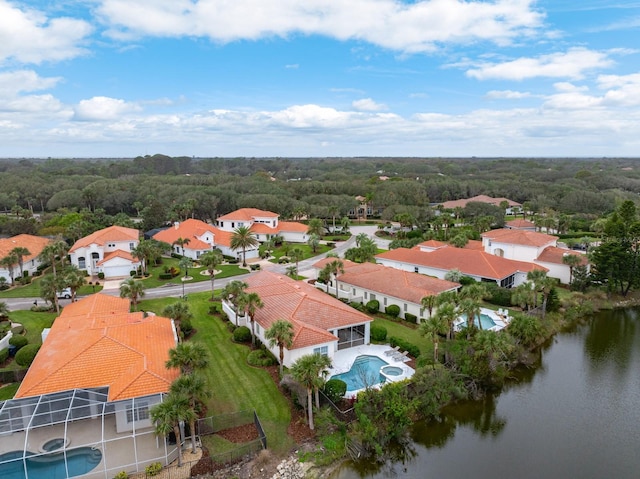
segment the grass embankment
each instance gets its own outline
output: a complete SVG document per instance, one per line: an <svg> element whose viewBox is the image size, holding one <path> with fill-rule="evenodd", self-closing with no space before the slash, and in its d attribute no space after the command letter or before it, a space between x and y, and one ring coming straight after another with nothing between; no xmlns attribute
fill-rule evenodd
<svg viewBox="0 0 640 479"><path fill-rule="evenodd" d="M189 294L189 306L194 316L191 324L197 332L188 340L200 342L210 351L211 363L206 373L212 395L208 402L208 415L218 415L255 409L265 429L270 449L277 453L287 452L294 445L292 439L287 434L287 429L291 419L289 405L266 370L249 366L245 360L250 350L247 346L233 343L231 339L231 334L221 319L208 314L210 293ZM139 309L161 313L165 306L176 301L175 297L141 301ZM219 453L219 443L214 450Z"/></svg>

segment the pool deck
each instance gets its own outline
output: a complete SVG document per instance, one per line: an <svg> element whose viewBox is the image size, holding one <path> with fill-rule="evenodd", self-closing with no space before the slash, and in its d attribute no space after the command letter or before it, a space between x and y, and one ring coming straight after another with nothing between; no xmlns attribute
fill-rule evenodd
<svg viewBox="0 0 640 479"><path fill-rule="evenodd" d="M385 355L385 352L392 350L391 345L381 345L372 344L336 351L334 354L332 362L332 368L329 369L329 377L348 372L351 368L356 358L363 355L376 356L389 365L395 366L401 368L403 372L401 375L391 378L387 376L387 381L398 381L410 378L416 371L405 363L410 360L407 356L400 358L399 354L393 356ZM360 390L355 391L348 391L346 397L355 397Z"/></svg>
<svg viewBox="0 0 640 479"><path fill-rule="evenodd" d="M496 311L482 307L480 313L484 315L489 316L496 325L487 330L494 331L499 331L505 328L510 322L510 318L507 309L501 310ZM466 319L460 318L454 322L454 328L457 330L466 325Z"/></svg>

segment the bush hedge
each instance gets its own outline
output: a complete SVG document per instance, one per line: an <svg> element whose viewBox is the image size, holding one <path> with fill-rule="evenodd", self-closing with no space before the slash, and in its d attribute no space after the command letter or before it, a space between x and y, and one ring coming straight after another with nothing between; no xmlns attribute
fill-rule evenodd
<svg viewBox="0 0 640 479"><path fill-rule="evenodd" d="M5 349L0 350L0 364L5 362L9 356L9 352L8 348L3 348Z"/></svg>
<svg viewBox="0 0 640 479"><path fill-rule="evenodd" d="M370 330L370 335L372 340L375 341L382 342L386 340L387 336L387 330L384 326L376 325L371 325Z"/></svg>
<svg viewBox="0 0 640 479"><path fill-rule="evenodd" d="M256 367L265 367L272 366L278 364L276 358L268 351L264 349L258 349L251 351L247 357L247 361L249 365Z"/></svg>
<svg viewBox="0 0 640 479"><path fill-rule="evenodd" d="M329 379L325 384L323 391L326 396L333 402L335 403L342 399L346 393L347 389L347 384L343 381L339 379Z"/></svg>
<svg viewBox="0 0 640 479"><path fill-rule="evenodd" d="M250 342L252 337L250 329L246 326L240 326L233 331L233 338L235 342L245 343Z"/></svg>
<svg viewBox="0 0 640 479"><path fill-rule="evenodd" d="M366 304L366 308L368 312L372 314L378 312L379 310L380 305L379 301L375 300L371 300Z"/></svg>
<svg viewBox="0 0 640 479"><path fill-rule="evenodd" d="M9 340L9 344L16 347L17 351L28 344L28 340L25 336L17 335L13 335Z"/></svg>
<svg viewBox="0 0 640 479"><path fill-rule="evenodd" d="M405 317L404 319L408 322L415 324L417 324L417 316L410 313L405 313Z"/></svg>
<svg viewBox="0 0 640 479"><path fill-rule="evenodd" d="M11 332L15 335L19 335L23 333L24 331L24 326L22 325L18 325L11 328Z"/></svg>
<svg viewBox="0 0 640 479"><path fill-rule="evenodd" d="M398 317L400 313L400 308L398 305L392 304L393 305L386 306L385 309L385 313L393 317Z"/></svg>
<svg viewBox="0 0 640 479"><path fill-rule="evenodd" d="M392 347L399 346L401 350L407 351L412 357L417 358L420 356L420 351L419 347L401 338L393 337L393 336L389 338L389 342Z"/></svg>
<svg viewBox="0 0 640 479"><path fill-rule="evenodd" d="M28 344L20 349L15 356L15 360L17 364L21 366L26 367L30 366L36 355L41 345L35 344Z"/></svg>
<svg viewBox="0 0 640 479"><path fill-rule="evenodd" d="M362 312L365 310L365 306L360 302L350 302L349 305L355 309Z"/></svg>
<svg viewBox="0 0 640 479"><path fill-rule="evenodd" d="M193 329L192 323L190 319L183 319L180 324L180 328L182 333L185 337L187 337L192 333Z"/></svg>

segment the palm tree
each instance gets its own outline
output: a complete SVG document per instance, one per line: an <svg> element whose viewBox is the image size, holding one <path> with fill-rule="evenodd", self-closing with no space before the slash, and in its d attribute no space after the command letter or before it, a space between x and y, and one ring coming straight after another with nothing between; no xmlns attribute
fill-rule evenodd
<svg viewBox="0 0 640 479"><path fill-rule="evenodd" d="M215 250L204 253L199 259L202 265L206 267L211 279L211 287L212 295L211 300L214 301L215 299L215 288L214 290L215 273L216 269L215 268L223 262L223 258L222 253L218 250Z"/></svg>
<svg viewBox="0 0 640 479"><path fill-rule="evenodd" d="M74 302L76 301L77 290L82 287L85 283L85 274L76 267L72 265L70 265L65 268L63 276L63 284L71 290L71 301Z"/></svg>
<svg viewBox="0 0 640 479"><path fill-rule="evenodd" d="M0 319L7 319L9 315L9 310L6 302L0 302Z"/></svg>
<svg viewBox="0 0 640 479"><path fill-rule="evenodd" d="M535 290L532 282L528 281L519 285L512 290L511 299L512 304L516 304L520 306L524 312L525 309L529 310L535 301L535 297L537 294Z"/></svg>
<svg viewBox="0 0 640 479"><path fill-rule="evenodd" d="M444 303L439 306L434 315L445 323L447 327L447 337L450 341L454 336L454 326L455 322L458 317L458 311L456 307L453 303Z"/></svg>
<svg viewBox="0 0 640 479"><path fill-rule="evenodd" d="M58 239L57 241L50 243L44 247L39 256L39 260L42 262L49 262L52 266L52 272L55 278L57 276L56 265L56 259L59 255L61 259L67 254L67 250L68 246L62 239Z"/></svg>
<svg viewBox="0 0 640 479"><path fill-rule="evenodd" d="M176 245L180 246L180 247L182 251L182 256L184 256L185 250L184 246L188 245L190 243L190 239L188 238L184 238L180 237L174 241L173 244Z"/></svg>
<svg viewBox="0 0 640 479"><path fill-rule="evenodd" d="M351 223L350 219L346 216L341 219L341 233L348 233L351 225Z"/></svg>
<svg viewBox="0 0 640 479"><path fill-rule="evenodd" d="M60 312L58 300L58 291L64 289L60 279L56 277L51 274L49 274L42 277L40 281L40 296L47 301L55 305L56 311L58 313Z"/></svg>
<svg viewBox="0 0 640 479"><path fill-rule="evenodd" d="M336 290L336 298L339 298L338 285L338 280L337 278L338 274L344 274L344 264L341 259L336 259L327 264L328 270L334 277L336 282L335 286Z"/></svg>
<svg viewBox="0 0 640 479"><path fill-rule="evenodd" d="M423 297L421 301L421 306L422 308L427 310L429 314L429 318L431 318L433 310L434 309L436 305L437 297L436 295L430 295Z"/></svg>
<svg viewBox="0 0 640 479"><path fill-rule="evenodd" d="M269 340L270 347L278 346L279 350L280 372L281 377L283 373L284 349L286 347L287 349L291 347L293 343L294 331L293 324L290 322L282 319L278 319L272 324L270 328L265 331L265 338Z"/></svg>
<svg viewBox="0 0 640 479"><path fill-rule="evenodd" d="M332 233L335 234L336 226L336 221L335 223L336 216L339 212L339 207L336 205L332 205L327 208L328 213L332 216Z"/></svg>
<svg viewBox="0 0 640 479"><path fill-rule="evenodd" d="M466 315L467 319L468 337L475 327L475 318L478 317L478 325L480 329L482 329L481 324L480 318L479 318L481 309L480 304L478 301L472 298L465 298L460 301L460 303L458 307L461 312Z"/></svg>
<svg viewBox="0 0 640 479"><path fill-rule="evenodd" d="M316 253L320 243L320 238L319 236L315 234L311 234L308 239L307 243L311 248L314 254Z"/></svg>
<svg viewBox="0 0 640 479"><path fill-rule="evenodd" d="M248 287L248 283L238 280L233 280L224 287L221 293L222 299L226 301L231 302L235 316L235 321L237 327L238 324L238 304L239 298L242 294Z"/></svg>
<svg viewBox="0 0 640 479"><path fill-rule="evenodd" d="M527 280L533 282L534 288L536 295L534 303L534 307L538 307L538 297L537 293L541 291L542 283L546 280L547 276L546 271L539 269L535 269L527 272Z"/></svg>
<svg viewBox="0 0 640 479"><path fill-rule="evenodd" d="M255 347L255 324L254 317L257 309L263 307L263 303L258 293L253 292L249 293L243 292L240 296L238 302L239 308L243 310L246 316L248 316L251 324L252 339L252 343Z"/></svg>
<svg viewBox="0 0 640 479"><path fill-rule="evenodd" d="M299 261L303 259L304 257L304 252L301 248L297 247L295 247L289 252L289 256L294 262L295 260L296 268L296 272L299 271Z"/></svg>
<svg viewBox="0 0 640 479"><path fill-rule="evenodd" d="M158 436L164 437L168 434L173 431L175 435L178 452L178 466L182 467L182 440L179 425L181 421L191 421L195 413L191 408L187 397L183 395L170 393L164 397L162 402L152 407L150 410L151 419L155 425L155 431Z"/></svg>
<svg viewBox="0 0 640 479"><path fill-rule="evenodd" d="M179 376L170 386L170 393L187 397L191 408L196 414L190 415L189 425L191 434L192 453L196 453L196 429L195 425L197 417L197 411L202 408L199 407L206 398L211 397L205 379L200 375L191 372L191 374Z"/></svg>
<svg viewBox="0 0 640 479"><path fill-rule="evenodd" d="M173 303L165 307L162 313L163 316L171 318L176 326L177 334L179 341L182 341L181 332L181 327L182 321L191 319L193 316L189 308L189 305L185 302L180 301L180 302Z"/></svg>
<svg viewBox="0 0 640 479"><path fill-rule="evenodd" d="M142 273L146 275L148 262L151 257L153 253L153 246L150 240L146 240L142 239L138 244L131 252L132 256L137 259L141 261L142 265Z"/></svg>
<svg viewBox="0 0 640 479"><path fill-rule="evenodd" d="M563 264L568 265L570 271L569 284L573 283L573 271L575 267L581 264L582 260L579 256L575 254L568 253L564 254L562 260Z"/></svg>
<svg viewBox="0 0 640 479"><path fill-rule="evenodd" d="M242 249L243 257L243 267L247 267L246 258L246 248L252 248L258 246L259 242L255 236L251 231L249 226L242 226L235 229L231 237L230 246L232 250Z"/></svg>
<svg viewBox="0 0 640 479"><path fill-rule="evenodd" d="M10 252L10 254L14 254L17 259L18 264L20 269L20 276L22 277L24 274L23 267L23 263L24 257L31 255L31 253L27 248L18 246L20 247L18 247L13 248Z"/></svg>
<svg viewBox="0 0 640 479"><path fill-rule="evenodd" d="M14 283L14 267L18 262L18 258L14 253L10 253L4 257L0 260L0 264L8 270L12 286Z"/></svg>
<svg viewBox="0 0 640 479"><path fill-rule="evenodd" d="M296 279L298 274L298 271L296 266L288 266L286 269L286 275L291 278L294 279Z"/></svg>
<svg viewBox="0 0 640 479"><path fill-rule="evenodd" d="M293 364L291 368L292 375L296 381L306 388L307 392L307 400L308 422L310 430L314 430L313 415L313 411L312 394L314 389L319 386L322 380L319 376L321 371L320 366L322 360L318 359L319 354L307 354L297 359Z"/></svg>
<svg viewBox="0 0 640 479"><path fill-rule="evenodd" d="M168 368L179 368L183 375L188 375L193 373L202 371L208 367L210 359L208 349L198 342L189 341L177 344L175 348L169 350L169 358L164 365Z"/></svg>
<svg viewBox="0 0 640 479"><path fill-rule="evenodd" d="M314 218L309 220L307 232L308 235L315 235L319 237L323 237L324 229L323 221L319 218Z"/></svg>
<svg viewBox="0 0 640 479"><path fill-rule="evenodd" d="M434 356L433 360L434 368L439 359L438 350L440 334L447 332L447 330L444 318L436 314L435 316L431 316L424 322L420 326L420 332L421 334L430 338L433 344Z"/></svg>
<svg viewBox="0 0 640 479"><path fill-rule="evenodd" d="M129 298L132 304L135 312L137 308L138 299L144 296L144 291L145 287L142 282L136 281L132 278L130 278L120 283L120 298Z"/></svg>
<svg viewBox="0 0 640 479"><path fill-rule="evenodd" d="M326 378L328 374L328 370L331 366L331 359L326 355L317 353L312 355L315 359L314 363L316 370L318 378L314 385L315 401L316 408L319 409L320 405L319 400L319 389L323 387L326 382Z"/></svg>

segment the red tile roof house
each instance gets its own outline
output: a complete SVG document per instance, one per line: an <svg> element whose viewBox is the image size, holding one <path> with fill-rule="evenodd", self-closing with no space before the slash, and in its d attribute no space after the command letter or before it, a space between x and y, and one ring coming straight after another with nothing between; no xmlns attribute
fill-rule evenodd
<svg viewBox="0 0 640 479"><path fill-rule="evenodd" d="M278 318L292 322L294 329L294 338L292 347L284 350L284 365L290 367L300 356L316 353L325 354L332 358L337 351L369 344L371 318L327 294L304 282L295 281L286 276L266 271L261 271L246 280L249 286L246 291L257 293L263 302L263 308L257 309L254 320L256 336L268 347L269 341L265 339L265 332ZM223 309L232 322L236 323L236 317L230 304L223 301ZM239 314L237 324L252 327L248 319ZM279 356L279 347L269 348L277 359Z"/></svg>
<svg viewBox="0 0 640 479"><path fill-rule="evenodd" d="M534 263L545 267L548 271L548 276L559 279L561 283L567 284L570 280L570 267L562 262L563 255L574 255L580 257L583 264L588 265L585 254L557 246L557 237L543 233L525 230L504 228L489 231L482 234L482 242L485 252L509 259Z"/></svg>
<svg viewBox="0 0 640 479"><path fill-rule="evenodd" d="M532 231L537 231L536 224L526 219L518 218L505 223L505 228Z"/></svg>
<svg viewBox="0 0 640 479"><path fill-rule="evenodd" d="M91 477L114 477L119 471L140 472L153 462L169 463L177 458L177 447L157 438L150 419L149 408L160 401L179 374L178 369L166 369L165 363L169 357L168 351L177 344L175 328L171 319L139 312L129 313L129 300L102 294L95 294L68 305L54 323L13 399L0 404L0 457L9 451L17 451L11 460L19 461L21 471L27 459L22 454L56 454L60 460L62 450L74 450L65 456L82 455L87 459L87 469L77 474L91 471ZM29 478L53 476L46 471L29 472ZM58 439L58 446L48 448L52 439ZM42 455L41 462L48 460Z"/></svg>
<svg viewBox="0 0 640 479"><path fill-rule="evenodd" d="M528 271L536 269L548 270L544 267L530 262L516 261L489 254L475 249L457 248L451 246L428 252L413 249L399 248L376 255L376 262L384 265L403 270L423 274L441 279L450 271L456 269L478 281L496 282L500 287L515 287L525 282Z"/></svg>
<svg viewBox="0 0 640 479"><path fill-rule="evenodd" d="M308 239L307 231L308 227L302 223L294 222L280 221L278 213L275 213L254 208L243 208L219 217L216 221L218 227L224 231L232 232L237 228L243 226L249 226L251 230L260 242L264 242L277 235L282 236L283 240L292 243L306 243Z"/></svg>
<svg viewBox="0 0 640 479"><path fill-rule="evenodd" d="M197 219L188 219L182 222L177 222L172 226L157 233L152 238L172 245L172 251L178 254L197 260L202 254L215 248L219 249L224 255L240 259L242 256L242 250L233 250L231 247L231 239L232 233L223 230ZM246 248L246 259L258 258L258 248ZM176 243L180 238L189 240L188 244L181 246Z"/></svg>
<svg viewBox="0 0 640 479"><path fill-rule="evenodd" d="M140 234L137 229L115 226L111 226L95 232L78 240L69 250L70 259L72 264L82 270L86 270L89 275L95 276L102 272L106 278L129 277L131 271L139 267L142 263L131 255L131 251L138 247Z"/></svg>
<svg viewBox="0 0 640 479"><path fill-rule="evenodd" d="M345 273L338 275L338 297L365 304L376 299L380 304L380 311L385 311L385 306L396 305L400 308L400 317L404 319L406 313L414 314L419 322L423 318L429 314L421 305L422 298L426 296L434 296L446 291L456 291L462 286L458 283L448 281L373 263L357 263L342 259ZM318 272L334 258L325 258L312 265ZM316 287L325 289L325 285L316 282ZM335 288L329 291L335 294Z"/></svg>
<svg viewBox="0 0 640 479"><path fill-rule="evenodd" d="M0 259L6 257L15 247L23 247L29 250L30 254L23 258L23 271L28 271L31 276L37 269L41 263L38 258L45 246L49 244L52 240L48 238L25 234L21 234L8 238L4 238L0 239ZM0 266L0 277L4 277L9 282L11 275L6 267ZM17 262L13 269L13 277L16 278L20 275L20 269Z"/></svg>

